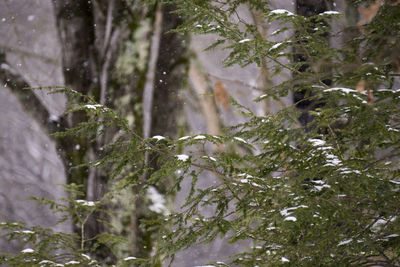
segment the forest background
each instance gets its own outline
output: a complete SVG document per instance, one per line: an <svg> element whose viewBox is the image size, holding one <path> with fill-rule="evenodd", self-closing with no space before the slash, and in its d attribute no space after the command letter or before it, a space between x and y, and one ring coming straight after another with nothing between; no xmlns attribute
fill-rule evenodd
<svg viewBox="0 0 400 267"><path fill-rule="evenodd" d="M399 59L399 1L214 1L117 1L38 1L4 0L0 2L1 60L0 78L3 83L0 100L0 195L1 221L14 222L21 221L27 224L3 223L7 235L0 242L0 250L17 256L4 256L3 260L16 265L36 257L50 257L46 249L36 255L28 245L42 240L37 231L25 230L38 225L68 234L77 233L82 255L65 256L64 262L89 260L84 255L106 264L129 261L146 264L149 257L154 265L173 256L173 266L191 266L216 261L248 266L270 262L281 264L319 262L391 266L399 264L397 206L398 201L397 146L397 99ZM330 222L320 224L322 229L335 228L309 239L328 238L316 253L308 251L308 238L293 240L294 236L306 236L313 231L305 227L294 228L290 223L302 219L303 225L313 225L304 218L323 216L313 207L308 215L301 212L307 205L294 204L286 188L271 196L261 190L275 186L279 171L287 182L282 182L298 191L306 186L308 202L326 199ZM185 211L184 204L189 208L189 224L197 227L199 237L185 230L188 224L181 225L181 235L164 235L177 246L165 250L160 232L167 230L157 224L175 211ZM26 199L32 196L72 215L69 219L54 225L63 216ZM284 240L260 233L261 241L253 235L261 224L270 232L281 224L285 231L275 234L285 236ZM265 222L254 214L267 211L263 203L281 208ZM338 243L335 250L341 257L327 255L321 248L331 246L330 241ZM266 237L278 244L290 244L283 251L265 244ZM43 199L69 198L64 207ZM364 247L351 242L365 233ZM354 182L334 187L343 176ZM338 216L341 201L346 204L346 212ZM348 223L360 216L366 218L356 224ZM229 188L231 183L245 185L236 189ZM56 94L47 94L56 88L63 92ZM291 252L294 246L306 254ZM126 237L124 244L113 235ZM215 187L223 176L222 189ZM207 50L218 39L220 45ZM164 159L164 150L173 160ZM59 184L69 184L68 192ZM210 192L217 192L221 198L213 197ZM113 193L116 179L118 195ZM78 214L88 215L82 222ZM223 196L239 200L229 202ZM302 166L297 160L312 164ZM209 224L205 217L215 218ZM70 130L69 134L53 134ZM257 207L247 211L246 206ZM101 212L106 208L114 212ZM293 210L300 212L295 218Z"/></svg>

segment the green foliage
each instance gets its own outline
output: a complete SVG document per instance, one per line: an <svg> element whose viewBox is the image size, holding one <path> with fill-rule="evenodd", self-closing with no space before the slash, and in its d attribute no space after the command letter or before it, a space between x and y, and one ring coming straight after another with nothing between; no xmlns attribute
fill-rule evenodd
<svg viewBox="0 0 400 267"><path fill-rule="evenodd" d="M281 10L272 11L255 3L268 22L279 21L285 25L277 32L291 31L297 33L278 43L264 39L254 28L239 19L243 27L229 22L228 17L235 14L240 1L231 1L214 3L194 1L173 1L181 7L177 12L188 18L178 31L191 31L199 34L216 33L220 36L215 45L223 44L231 51L225 65L255 63L261 66L261 60L272 66L271 73L279 76L282 69L291 70L293 78L266 89L266 94L258 99L278 98L294 91L307 91L303 101L315 102L318 108L311 112L313 120L303 128L297 120L299 113L295 105L261 117L243 110L249 121L232 128L233 137L249 149L247 153L236 154L214 153L215 163L192 158L189 164L205 164L199 171L212 170L219 179L219 184L200 190L188 197L185 211L172 218L172 225L178 225L177 229L165 242L171 254L197 243L207 243L221 235L233 242L250 239L253 245L226 261L243 266L293 264L297 266L334 266L384 264L398 265L400 256L399 237L399 173L396 160L399 143L398 127L399 93L393 86L393 77L390 72L394 70L397 63L391 56L399 52L393 40L399 33L400 6L385 6L359 36L337 49L329 44L330 23L341 14L328 12L309 17L305 17ZM202 206L214 207L214 216L204 217L198 208ZM368 86L357 92L356 84L363 79ZM294 61L296 53L305 57L302 61ZM290 58L289 63L283 63L282 58Z"/></svg>
<svg viewBox="0 0 400 267"><path fill-rule="evenodd" d="M10 242L17 242L25 248L17 255L5 254L1 256L1 263L5 263L9 266L65 266L62 264L73 264L77 262L81 264L90 265L98 265L98 262L86 254L90 252L90 248L86 246L85 225L91 214L100 208L102 204L75 198L83 195L80 191L81 187L74 184L66 186L66 190L70 193L72 199L62 199L58 202L42 198L38 198L32 197L32 200L36 200L38 204L47 206L56 213L61 213L61 221L59 222L72 219L72 223L80 229L80 236L74 233L55 232L49 228L44 228L37 226L31 227L27 226L25 222L2 222L0 225L4 237ZM96 243L101 243L108 242L112 238L104 239L98 239Z"/></svg>
<svg viewBox="0 0 400 267"><path fill-rule="evenodd" d="M110 109L96 104L89 98L70 90L64 92L85 100L71 106L70 112L86 111L90 120L58 135L88 133L94 136L101 135L108 126L122 130L120 137L104 147L104 157L97 162L87 163L92 167L107 168L113 183L103 201L114 198L122 189L133 188L136 194L148 194L150 186L158 185L171 176L177 178L167 191L172 194L179 190L182 179L191 179L191 189L184 205L176 212L160 212L145 223L149 230L160 233L152 245L153 258L148 259L125 258L118 263L123 266L133 263L149 267L174 258L174 254L195 244L209 243L219 237L224 237L233 243L246 240L251 245L214 266L260 266L266 263L272 266L288 265L301 266L367 266L376 265L400 266L400 221L398 152L400 148L399 108L400 91L393 88L394 78L393 71L398 71L395 55L399 53L397 40L400 34L400 5L390 6L385 4L373 20L353 39L338 49L329 44L330 24L342 15L334 13L323 13L308 18L285 11L273 11L262 1L196 1L170 0L179 7L177 12L187 20L175 31L202 34L215 33L220 36L215 45L225 45L231 52L225 62L227 66L237 64L243 66L253 63L261 65L263 61L271 66L270 75L279 75L282 70L289 70L294 76L269 88L264 88L266 94L256 100L276 99L296 91L307 91L303 100L319 104L310 112L314 119L305 126L299 125L297 103L272 114L258 116L233 101L234 108L247 118L246 122L233 127L223 136L202 135L188 136L175 140L159 136L144 140L130 129L127 122ZM83 262L89 260L81 253L90 253L90 248L85 247L84 225L94 211L103 207L103 202L88 205L73 198L62 204L46 200L39 200L58 211L67 212L81 229L81 235L54 233L50 229L27 228L21 223L5 223L1 225L10 240L20 239L30 245L33 251L4 256L3 260L12 266L27 266L42 260L57 262L72 260ZM241 20L239 24L230 20L243 2L259 10L268 22L278 22L284 25L276 34L287 31L297 33L278 43L264 39L254 27ZM196 186L199 175L204 172L215 177L216 183L201 189ZM157 153L159 169L153 170L145 164L145 152ZM96 241L111 246L122 240L104 232ZM222 150L207 154L203 148L207 144L236 148ZM361 79L367 83L364 92L355 89ZM201 212L203 207L211 207L214 211L210 217ZM183 147L191 151L188 155L178 153ZM304 61L295 61L295 55L304 55Z"/></svg>

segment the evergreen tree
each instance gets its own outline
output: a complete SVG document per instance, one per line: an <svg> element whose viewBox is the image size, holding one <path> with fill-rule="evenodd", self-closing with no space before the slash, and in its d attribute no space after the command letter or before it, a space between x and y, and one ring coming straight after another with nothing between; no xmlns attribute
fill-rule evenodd
<svg viewBox="0 0 400 267"><path fill-rule="evenodd" d="M134 188L138 194L151 192L153 187L164 183L168 177L175 176L174 182L166 185L171 196L178 190L183 179L192 179L192 189L180 211L172 213L159 203L163 216L152 217L145 223L149 229L158 231L158 240L152 243L153 255L150 259L124 258L117 263L122 266L130 264L153 266L162 262L173 261L174 254L193 245L210 242L220 235L226 237L232 242L249 241L251 246L241 252L211 264L218 266L277 266L282 265L305 266L400 266L400 240L398 152L400 148L399 107L400 96L398 76L399 66L400 5L397 1L377 2L370 5L357 1L355 6L368 5L360 10L367 14L353 30L355 36L340 47L330 46L331 24L345 15L335 11L327 11L309 16L298 15L283 9L272 9L262 0L202 1L170 0L165 4L175 4L184 23L175 30L182 33L191 32L201 34L216 33L221 37L214 45L225 45L232 52L226 60L226 65L265 64L271 66L270 73L277 76L284 69L292 71L293 76L284 82L262 89L266 94L255 100L275 99L297 91L305 95L298 102L275 113L260 117L231 98L232 106L248 120L226 130L226 134L217 136L205 134L172 139L159 135L145 139L130 129L126 120L110 109L98 104L90 98L68 89L59 90L81 99L71 106L71 112L87 112L89 120L62 134L103 133L97 130L111 127L121 129L121 137L105 146L104 157L88 165L99 167L107 166L115 187L98 203L80 202L64 206L48 203L61 211L80 212L86 216L126 188ZM261 13L267 22L279 21L283 26L276 34L287 31L295 32L280 43L272 42L260 35L253 24L231 22L230 17L236 16L238 7L244 2ZM5 256L4 261L20 266L47 260L54 262L67 262L61 257L52 256L41 232L41 239L26 239L37 247L14 256ZM64 239L50 239L57 244L63 242L63 246L52 246L53 251L71 246L72 240L80 240L81 251L68 255L68 261L86 262L85 236L68 236ZM200 172L212 172L217 182L205 189L195 187ZM5 223L11 238L34 235L19 224ZM305 101L315 103L304 126L298 122L302 112L296 107ZM220 150L208 155L202 147L210 143L220 146ZM146 153L157 155L157 167L146 164ZM97 240L112 246L118 239L104 233L104 238ZM210 216L200 212L203 206L213 207L214 213ZM183 147L192 152L183 155ZM290 63L282 63L282 58L288 58ZM83 232L85 221L79 221ZM304 55L302 60L297 60L299 54Z"/></svg>

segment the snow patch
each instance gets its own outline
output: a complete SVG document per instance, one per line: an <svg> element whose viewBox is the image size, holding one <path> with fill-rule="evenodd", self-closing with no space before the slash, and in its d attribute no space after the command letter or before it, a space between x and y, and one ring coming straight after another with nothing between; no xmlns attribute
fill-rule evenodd
<svg viewBox="0 0 400 267"><path fill-rule="evenodd" d="M54 122L60 121L59 120L59 116L52 114L49 116L49 121Z"/></svg>
<svg viewBox="0 0 400 267"><path fill-rule="evenodd" d="M334 88L325 89L324 91L327 92L339 91L347 94L350 93L357 93L357 91L353 89L348 88L336 87Z"/></svg>
<svg viewBox="0 0 400 267"><path fill-rule="evenodd" d="M251 39L242 39L244 40L240 40L239 43L243 43L251 41Z"/></svg>
<svg viewBox="0 0 400 267"><path fill-rule="evenodd" d="M287 217L283 220L286 221L291 221L296 222L297 220L297 218L293 216L288 216L290 217Z"/></svg>
<svg viewBox="0 0 400 267"><path fill-rule="evenodd" d="M270 35L276 35L280 30L279 28L278 30L274 30Z"/></svg>
<svg viewBox="0 0 400 267"><path fill-rule="evenodd" d="M92 259L87 255L82 253L81 255L88 260Z"/></svg>
<svg viewBox="0 0 400 267"><path fill-rule="evenodd" d="M399 132L399 130L391 127L387 127L387 129L388 131Z"/></svg>
<svg viewBox="0 0 400 267"><path fill-rule="evenodd" d="M277 48L283 44L281 43L277 43L273 45L269 50L270 51L271 51Z"/></svg>
<svg viewBox="0 0 400 267"><path fill-rule="evenodd" d="M243 139L239 137L234 137L235 140L248 144L248 142Z"/></svg>
<svg viewBox="0 0 400 267"><path fill-rule="evenodd" d="M54 264L54 262L49 260L43 260L38 263L40 264Z"/></svg>
<svg viewBox="0 0 400 267"><path fill-rule="evenodd" d="M217 161L214 157L208 156L203 156L203 158L211 160L215 162Z"/></svg>
<svg viewBox="0 0 400 267"><path fill-rule="evenodd" d="M98 108L104 107L102 105L98 104L92 105L88 104L88 105L83 106L88 109L92 109L96 110Z"/></svg>
<svg viewBox="0 0 400 267"><path fill-rule="evenodd" d="M33 249L29 248L22 250L21 253L32 253L35 251Z"/></svg>
<svg viewBox="0 0 400 267"><path fill-rule="evenodd" d="M181 154L174 156L177 157L178 160L185 162L189 159L189 156L184 154Z"/></svg>
<svg viewBox="0 0 400 267"><path fill-rule="evenodd" d="M312 143L313 146L322 146L326 144L326 141L319 139L308 139L308 141Z"/></svg>
<svg viewBox="0 0 400 267"><path fill-rule="evenodd" d="M340 171L341 174L360 174L362 173L358 170L353 170L346 167L345 168L341 168L337 170Z"/></svg>
<svg viewBox="0 0 400 267"><path fill-rule="evenodd" d="M314 183L319 185L314 185L314 189L311 190L311 192L319 192L323 190L325 188L330 188L332 187L324 182L325 181L319 180L318 180L311 181Z"/></svg>
<svg viewBox="0 0 400 267"><path fill-rule="evenodd" d="M153 136L152 138L157 140L158 141L165 139L167 139L165 137L158 135Z"/></svg>
<svg viewBox="0 0 400 267"><path fill-rule="evenodd" d="M83 200L76 200L75 202L83 206L88 206L90 207L95 206L95 202L91 201Z"/></svg>
<svg viewBox="0 0 400 267"><path fill-rule="evenodd" d="M304 205L299 205L301 206L293 207L286 208L280 211L280 214L283 216L287 216L293 214L289 211L295 210L299 208L308 208L308 206Z"/></svg>
<svg viewBox="0 0 400 267"><path fill-rule="evenodd" d="M124 261L134 260L138 258L131 256L128 257L124 258Z"/></svg>
<svg viewBox="0 0 400 267"><path fill-rule="evenodd" d="M287 10L283 9L275 9L277 10L273 10L269 13L272 14L286 14L287 16L291 16L295 15L291 12Z"/></svg>
<svg viewBox="0 0 400 267"><path fill-rule="evenodd" d="M22 231L14 231L14 233L17 233L22 234L20 233L27 234L34 234L35 232L29 230L26 230Z"/></svg>
<svg viewBox="0 0 400 267"><path fill-rule="evenodd" d="M392 234L390 235L384 237L386 238L392 238L399 237L399 234Z"/></svg>
<svg viewBox="0 0 400 267"><path fill-rule="evenodd" d="M150 210L157 213L167 215L170 213L166 206L166 201L163 195L160 194L154 186L149 186L149 187L147 190L147 196L151 201L153 203L149 207Z"/></svg>
<svg viewBox="0 0 400 267"><path fill-rule="evenodd" d="M237 175L238 177L253 178L253 176L246 173L241 173Z"/></svg>
<svg viewBox="0 0 400 267"><path fill-rule="evenodd" d="M337 15L342 14L340 12L336 11L326 11L322 13L319 14L322 15Z"/></svg>
<svg viewBox="0 0 400 267"><path fill-rule="evenodd" d="M73 261L66 262L65 265L71 265L80 264L80 262L79 261L71 260Z"/></svg>
<svg viewBox="0 0 400 267"><path fill-rule="evenodd" d="M325 188L331 188L331 186L326 184L325 184L321 186L314 186L314 189L310 190L313 192L319 192L323 190Z"/></svg>
<svg viewBox="0 0 400 267"><path fill-rule="evenodd" d="M371 229L373 232L377 232L381 230L382 228L383 227L390 222L392 222L397 219L397 216L393 216L388 219L379 219L372 225Z"/></svg>
<svg viewBox="0 0 400 267"><path fill-rule="evenodd" d="M340 242L339 242L337 246L340 246L345 245L353 241L353 240L351 237L350 239L344 240Z"/></svg>
<svg viewBox="0 0 400 267"><path fill-rule="evenodd" d="M333 167L341 165L342 163L337 157L337 156L331 154L327 154L325 155L327 159L326 161L327 163L323 166L327 167L325 166L331 166Z"/></svg>

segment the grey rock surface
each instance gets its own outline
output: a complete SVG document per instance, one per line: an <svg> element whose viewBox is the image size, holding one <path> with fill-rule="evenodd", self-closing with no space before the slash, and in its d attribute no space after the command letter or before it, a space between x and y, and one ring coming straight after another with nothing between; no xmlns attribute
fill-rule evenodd
<svg viewBox="0 0 400 267"><path fill-rule="evenodd" d="M35 202L27 199L31 196L45 197L52 199L66 197L62 186L66 181L63 163L58 157L54 142L48 137L35 120L34 111L32 116L28 116L24 109L6 85L6 81L0 81L1 85L0 90L0 221L26 221L29 226L38 225L45 227L52 227L57 231L71 232L71 225L67 223L55 225L59 217L55 215L45 207L37 206ZM57 38L51 1L43 0L1 0L0 5L0 51L6 52L7 67L20 75L33 87L39 86L62 85L63 81L61 70L60 52ZM61 95L48 95L43 91L37 91L36 94L52 116L58 116L65 110L65 97ZM4 240L0 240L0 252L11 252L21 248ZM24 107L28 109L34 109L34 107Z"/></svg>
<svg viewBox="0 0 400 267"><path fill-rule="evenodd" d="M21 75L32 87L43 86L59 86L64 84L61 66L61 52L57 34L52 4L50 0L0 0L0 51L6 52L7 62L10 67ZM36 93L52 115L58 116L64 112L65 106L65 96L61 95L49 95L44 91L36 91Z"/></svg>
<svg viewBox="0 0 400 267"><path fill-rule="evenodd" d="M44 198L54 199L65 197L63 187L59 185L65 182L64 168L61 161L58 157L53 143L43 132L37 123L25 114L21 106L9 90L2 88L0 94L0 144L0 221L22 221L27 222L29 226L39 225L43 227L53 227L57 231L70 231L70 226L66 223L55 226L58 217L53 214L47 207L41 206L37 206L36 202L28 199L31 196L46 197ZM0 240L0 251L13 251L15 248L3 240Z"/></svg>

